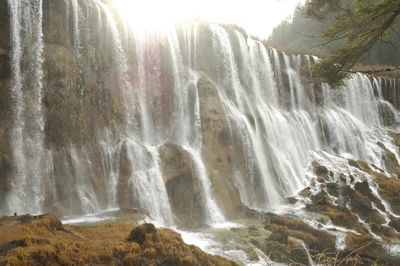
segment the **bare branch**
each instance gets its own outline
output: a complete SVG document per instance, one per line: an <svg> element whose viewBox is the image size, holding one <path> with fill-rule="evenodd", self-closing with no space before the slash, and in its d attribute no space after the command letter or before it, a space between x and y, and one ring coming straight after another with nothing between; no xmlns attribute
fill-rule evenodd
<svg viewBox="0 0 400 266"><path fill-rule="evenodd" d="M370 242L365 245L360 247L360 248L354 250L347 255L337 266L339 266L344 262L352 255L361 250L369 246L374 242L375 242L375 240L371 240Z"/></svg>

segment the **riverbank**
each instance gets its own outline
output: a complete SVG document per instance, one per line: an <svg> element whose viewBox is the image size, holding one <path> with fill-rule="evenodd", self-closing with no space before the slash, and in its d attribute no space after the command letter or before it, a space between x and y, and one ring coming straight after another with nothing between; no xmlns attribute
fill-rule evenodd
<svg viewBox="0 0 400 266"><path fill-rule="evenodd" d="M219 256L211 255L206 253L196 246L185 244L179 234L169 229L157 228L151 224L144 224L137 226L128 223L111 221L89 225L65 225L55 216L51 214L36 216L27 215L11 217L4 217L0 219L0 265L237 265L237 264Z"/></svg>

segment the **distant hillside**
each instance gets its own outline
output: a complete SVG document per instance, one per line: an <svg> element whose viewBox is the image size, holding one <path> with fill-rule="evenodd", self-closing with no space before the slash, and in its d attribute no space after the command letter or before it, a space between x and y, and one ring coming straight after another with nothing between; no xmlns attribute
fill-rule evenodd
<svg viewBox="0 0 400 266"><path fill-rule="evenodd" d="M340 41L328 44L321 38L317 37L322 30L328 25L329 21L321 22L311 19L305 18L298 9L293 16L293 17L284 21L274 29L272 34L268 40L268 45L275 47L290 53L305 53L314 54L323 57L330 54L329 53L340 45ZM361 59L360 64L367 65L398 65L400 62L400 22L398 22L393 29L390 30L382 41L377 43L372 49L369 54L364 55Z"/></svg>

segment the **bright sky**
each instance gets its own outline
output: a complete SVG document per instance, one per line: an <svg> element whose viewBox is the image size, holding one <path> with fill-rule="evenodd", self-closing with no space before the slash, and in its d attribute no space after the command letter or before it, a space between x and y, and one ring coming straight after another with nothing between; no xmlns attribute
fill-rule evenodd
<svg viewBox="0 0 400 266"><path fill-rule="evenodd" d="M116 0L114 1L122 14L132 25L141 26L157 29L161 29L170 23L177 22L192 18L199 18L214 22L227 23L234 23L244 28L250 34L265 38L271 33L272 29L288 16L292 15L298 3L303 3L305 0Z"/></svg>

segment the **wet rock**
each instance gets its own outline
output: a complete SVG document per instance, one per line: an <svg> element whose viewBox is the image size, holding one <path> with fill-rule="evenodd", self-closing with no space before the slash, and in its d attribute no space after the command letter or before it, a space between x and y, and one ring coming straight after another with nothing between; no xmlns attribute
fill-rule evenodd
<svg viewBox="0 0 400 266"><path fill-rule="evenodd" d="M0 51L0 79L3 79L10 78L11 72L10 67L10 63L9 65L10 60L8 55L4 53L3 54L1 48Z"/></svg>
<svg viewBox="0 0 400 266"><path fill-rule="evenodd" d="M294 197L288 197L286 198L289 204L295 204L299 201Z"/></svg>
<svg viewBox="0 0 400 266"><path fill-rule="evenodd" d="M340 174L339 177L340 185L346 185L348 179L346 175L344 174Z"/></svg>
<svg viewBox="0 0 400 266"><path fill-rule="evenodd" d="M385 210L385 208L380 199L379 199L373 194L367 181L362 181L364 182L357 182L354 187L355 190L365 196L369 198L377 207L378 208L383 211Z"/></svg>
<svg viewBox="0 0 400 266"><path fill-rule="evenodd" d="M319 163L314 161L312 164L314 173L318 176L324 177L328 177L329 171L325 166L319 164Z"/></svg>
<svg viewBox="0 0 400 266"><path fill-rule="evenodd" d="M396 231L400 233L400 219L398 218L392 218L388 225L395 229Z"/></svg>
<svg viewBox="0 0 400 266"><path fill-rule="evenodd" d="M343 205L333 205L328 195L324 192L321 192L316 195L313 195L311 198L312 203L307 205L306 210L310 211L325 215L329 217L333 224L344 227L353 229L360 232L366 232L366 229L359 223L356 215L349 210Z"/></svg>
<svg viewBox="0 0 400 266"><path fill-rule="evenodd" d="M218 206L224 211L225 217L233 219L240 218L240 214L237 211L242 203L238 188L234 179L235 176L241 176L246 184L246 189L252 193L252 203L265 202L264 199L259 197L259 193L260 187L248 177L248 170L246 167L246 160L244 156L243 146L237 145L240 141L234 134L235 132L231 129L231 124L226 115L226 111L221 103L221 99L218 89L218 85L214 82L219 79L211 80L208 75L203 75L199 80L197 84L199 94L202 143L203 141L202 151L204 162L207 168L209 176L214 192L214 197Z"/></svg>
<svg viewBox="0 0 400 266"><path fill-rule="evenodd" d="M286 231L281 228L279 228L271 233L271 235L266 240L273 241L286 245L288 242L288 236L289 238L287 231Z"/></svg>
<svg viewBox="0 0 400 266"><path fill-rule="evenodd" d="M378 105L379 112L381 115L381 117L383 125L390 127L391 126L398 124L398 122L396 116L396 115L390 107L392 106L388 106L387 102L379 102Z"/></svg>
<svg viewBox="0 0 400 266"><path fill-rule="evenodd" d="M291 218L291 217L275 215L269 218L265 223L265 228L273 232L271 236L275 241L280 240L277 242L285 242L285 235L301 240L305 242L307 246L314 250L335 250L335 237L324 231L316 229L308 225L297 218Z"/></svg>
<svg viewBox="0 0 400 266"><path fill-rule="evenodd" d="M326 192L322 191L315 195L312 195L310 198L314 206L317 208L320 206L322 207L328 204L330 200Z"/></svg>
<svg viewBox="0 0 400 266"><path fill-rule="evenodd" d="M339 196L339 192L338 185L336 183L330 182L326 184L327 192L331 195L335 197L338 197Z"/></svg>
<svg viewBox="0 0 400 266"><path fill-rule="evenodd" d="M317 176L317 180L319 183L323 183L327 181L328 180L327 177L323 176Z"/></svg>
<svg viewBox="0 0 400 266"><path fill-rule="evenodd" d="M384 154L383 158L382 159L386 168L389 173L398 178L400 178L400 165L397 159L395 154L393 152L386 148L384 144L380 142L378 142L378 146L383 150Z"/></svg>
<svg viewBox="0 0 400 266"><path fill-rule="evenodd" d="M400 234L396 232L393 228L384 225L376 224L372 224L371 223L370 228L376 235L378 235L384 239L389 242L394 239L398 239L400 238Z"/></svg>
<svg viewBox="0 0 400 266"><path fill-rule="evenodd" d="M312 188L308 187L304 189L298 194L302 196L302 197L306 197L306 198L311 196L312 194L311 189Z"/></svg>
<svg viewBox="0 0 400 266"><path fill-rule="evenodd" d="M357 161L352 159L349 159L348 161L349 165L353 166L354 167L359 168L359 165Z"/></svg>
<svg viewBox="0 0 400 266"><path fill-rule="evenodd" d="M160 156L160 162L161 170L169 198L172 210L176 217L178 225L188 228L197 227L205 223L206 213L202 191L202 185L193 161L189 153L177 145L168 143L159 148Z"/></svg>
<svg viewBox="0 0 400 266"><path fill-rule="evenodd" d="M341 188L341 194L344 198L346 202L351 206L351 210L359 214L362 219L370 223L374 223L381 224L385 223L385 219L374 209L372 207L370 199L357 191L353 190L350 186L345 186Z"/></svg>
<svg viewBox="0 0 400 266"><path fill-rule="evenodd" d="M400 204L398 204L400 201L400 179L387 177L382 172L377 172L370 167L366 162L361 161L357 161L353 163L357 168L367 173L373 177L379 188L378 191L380 195L383 199L389 203L392 209L395 213L400 214Z"/></svg>
<svg viewBox="0 0 400 266"><path fill-rule="evenodd" d="M0 25L8 25L10 20L8 5L8 3L4 1L0 3ZM4 26L0 32L0 48L6 49L8 48L10 44L9 39L9 33L10 27L6 27Z"/></svg>
<svg viewBox="0 0 400 266"><path fill-rule="evenodd" d="M263 220L271 215L271 213L266 213L260 210L257 210L250 208L247 206L243 204L238 208L237 212L241 214L242 216L242 218L250 218L258 220Z"/></svg>
<svg viewBox="0 0 400 266"><path fill-rule="evenodd" d="M308 263L307 251L299 244L293 241L288 241L288 244L282 244L278 242L266 240L265 242L256 246L260 248L265 254L269 254L269 258L273 261L283 263L289 265L295 263L302 265L307 265Z"/></svg>
<svg viewBox="0 0 400 266"><path fill-rule="evenodd" d="M400 148L400 133L390 130L389 129L389 134L392 138L395 145L399 150Z"/></svg>
<svg viewBox="0 0 400 266"><path fill-rule="evenodd" d="M15 169L13 169L12 142L10 141L12 133L10 132L13 121L12 110L12 98L11 93L10 67L11 69L10 60L10 27L8 27L10 20L7 1L1 1L0 6L0 25L2 25L0 29L0 108L0 119L1 123L0 130L0 174L2 178L0 178L0 202L5 202L5 198L10 188L16 174ZM8 212L12 213L13 209Z"/></svg>
<svg viewBox="0 0 400 266"><path fill-rule="evenodd" d="M392 209L396 214L400 215L400 179L390 178L388 178L381 174L375 174L375 179L378 184L379 188L379 192L383 198L385 200L389 203Z"/></svg>
<svg viewBox="0 0 400 266"><path fill-rule="evenodd" d="M312 163L313 171L316 175L317 176L317 180L319 183L323 183L329 180L330 174L328 168L327 168L324 166L319 164L319 163L315 161L313 162Z"/></svg>
<svg viewBox="0 0 400 266"><path fill-rule="evenodd" d="M330 182L321 176L327 173L326 169L321 168L317 177L318 183L311 183L309 187L298 194L310 200L305 209L320 217L319 222L326 224L325 218L330 220L334 225L354 230L358 234L348 233L346 240L347 247L345 251L334 252L334 257L321 253L314 258L318 263L327 264L334 264L339 260L345 259L358 260L366 265L372 264L381 261L383 265L396 265L399 258L391 255L383 248L386 242L392 243L399 239L400 235L396 230L399 226L397 220L392 217L389 226L385 225L386 219L375 209L374 205L381 211L387 211L380 198L374 194L366 175L364 181L358 181L364 176L357 174L339 173L339 182ZM362 161L349 160L349 166L357 168L373 178L377 184L380 196L391 205L393 211L397 210L398 204L393 201L399 195L394 191L400 191L398 187L397 178L390 178L384 175L382 171L377 168L372 168L366 163ZM281 242L285 243L283 231L290 238L299 233L297 238L303 240L310 249L315 242L310 240L315 236L297 224L282 227L284 219L270 215L270 221L276 219L281 220L269 226L272 233L268 239L270 246L282 252L284 246ZM384 242L367 242L374 240L374 234L380 236ZM316 185L320 192L312 194ZM320 167L314 163L313 167ZM273 226L276 231L272 231ZM315 243L314 247L318 249Z"/></svg>

